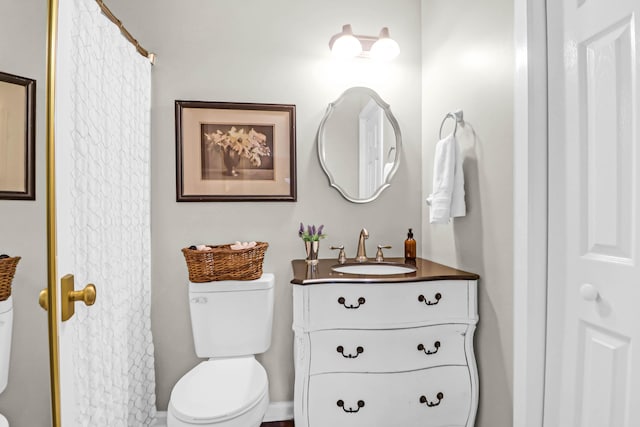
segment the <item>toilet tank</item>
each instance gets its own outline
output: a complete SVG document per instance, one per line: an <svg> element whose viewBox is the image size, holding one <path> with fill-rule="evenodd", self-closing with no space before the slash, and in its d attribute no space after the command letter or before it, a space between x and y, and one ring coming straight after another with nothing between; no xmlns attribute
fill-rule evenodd
<svg viewBox="0 0 640 427"><path fill-rule="evenodd" d="M0 302L0 394L6 387L8 379L11 345L13 316L12 297L7 298L9 299Z"/></svg>
<svg viewBox="0 0 640 427"><path fill-rule="evenodd" d="M253 355L265 352L270 347L272 327L274 295L274 275L266 272L260 279L249 281L221 281L201 283L189 282L189 300L192 329L197 357L210 358Z"/></svg>

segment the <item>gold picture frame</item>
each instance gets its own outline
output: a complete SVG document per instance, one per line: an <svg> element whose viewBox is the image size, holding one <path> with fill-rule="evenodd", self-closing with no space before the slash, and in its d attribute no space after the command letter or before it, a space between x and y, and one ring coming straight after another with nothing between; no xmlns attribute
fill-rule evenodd
<svg viewBox="0 0 640 427"><path fill-rule="evenodd" d="M178 202L241 201L296 201L296 148L295 105L191 101L175 100L176 137L176 196Z"/></svg>
<svg viewBox="0 0 640 427"><path fill-rule="evenodd" d="M6 73L0 71L0 199L21 200L35 200L35 100L36 84L35 80Z"/></svg>

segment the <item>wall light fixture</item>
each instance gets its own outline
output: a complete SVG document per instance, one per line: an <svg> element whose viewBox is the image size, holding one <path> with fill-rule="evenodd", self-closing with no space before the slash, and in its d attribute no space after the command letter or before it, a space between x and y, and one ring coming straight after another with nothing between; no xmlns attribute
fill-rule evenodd
<svg viewBox="0 0 640 427"><path fill-rule="evenodd" d="M341 32L332 36L329 42L329 46L331 51L334 56L342 58L350 58L355 57L379 59L380 60L390 60L398 56L400 52L399 44L389 36L389 28L383 27L378 37L362 35L354 35L350 24L344 25Z"/></svg>

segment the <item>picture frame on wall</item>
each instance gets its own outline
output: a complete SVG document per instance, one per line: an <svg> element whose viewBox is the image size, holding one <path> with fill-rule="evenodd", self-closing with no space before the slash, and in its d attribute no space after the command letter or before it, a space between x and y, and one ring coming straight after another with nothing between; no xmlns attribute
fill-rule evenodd
<svg viewBox="0 0 640 427"><path fill-rule="evenodd" d="M295 105L223 102L188 101L175 100L176 141L176 201L181 202L248 201L296 201L296 148Z"/></svg>
<svg viewBox="0 0 640 427"><path fill-rule="evenodd" d="M0 199L17 200L35 200L35 107L36 85L35 80L6 73L0 71Z"/></svg>

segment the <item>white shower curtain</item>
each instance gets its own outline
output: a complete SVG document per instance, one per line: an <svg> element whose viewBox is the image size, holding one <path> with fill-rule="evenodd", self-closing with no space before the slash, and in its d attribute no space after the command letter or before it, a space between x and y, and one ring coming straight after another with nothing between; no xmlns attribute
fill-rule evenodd
<svg viewBox="0 0 640 427"><path fill-rule="evenodd" d="M106 18L93 0L61 0L57 61L56 126L56 160L59 273L74 272L77 290L90 282L97 286L97 300L92 308L76 303L76 317L63 324L63 333L70 338L71 345L61 349L61 358L69 358L73 366L73 398L63 395L63 425L72 426L65 414L73 414L73 426L111 427L150 426L155 418L155 375L150 320L150 106L151 66L120 33L117 27Z"/></svg>

